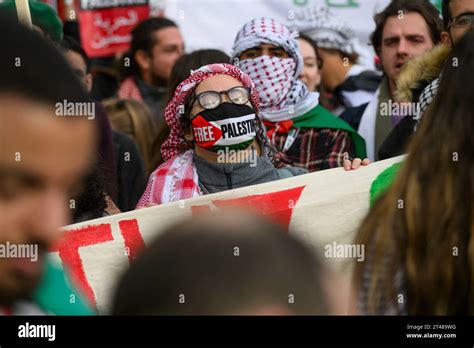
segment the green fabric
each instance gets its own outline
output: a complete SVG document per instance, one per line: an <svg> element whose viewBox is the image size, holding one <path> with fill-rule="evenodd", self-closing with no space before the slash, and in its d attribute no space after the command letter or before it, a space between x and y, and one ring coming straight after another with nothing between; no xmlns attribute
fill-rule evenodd
<svg viewBox="0 0 474 348"><path fill-rule="evenodd" d="M64 271L61 267L54 264L54 261L47 256L45 264L45 269L43 279L41 284L34 295L33 299L37 305L41 307L45 311L57 315L93 315L94 313L78 293L69 285ZM74 298L74 303L70 303L72 298Z"/></svg>
<svg viewBox="0 0 474 348"><path fill-rule="evenodd" d="M374 206L373 205L376 199L388 189L393 182L397 173L399 172L402 162L394 164L383 171L377 177L373 182L370 189L370 206Z"/></svg>
<svg viewBox="0 0 474 348"><path fill-rule="evenodd" d="M293 128L321 128L338 129L346 131L350 134L352 140L355 146L356 156L362 159L366 158L366 149L365 140L347 123L333 114L322 106L319 105L303 115L293 119Z"/></svg>
<svg viewBox="0 0 474 348"><path fill-rule="evenodd" d="M40 28L50 36L52 40L59 43L62 39L63 33L63 27L62 23L55 10L48 4L33 0L29 0L29 4L32 21L32 23ZM0 4L0 12L6 12L17 17L15 1L8 0Z"/></svg>

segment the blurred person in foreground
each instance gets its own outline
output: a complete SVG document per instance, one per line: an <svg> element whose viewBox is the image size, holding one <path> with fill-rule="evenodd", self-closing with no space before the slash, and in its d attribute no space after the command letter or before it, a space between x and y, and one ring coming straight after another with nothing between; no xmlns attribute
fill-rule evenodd
<svg viewBox="0 0 474 348"><path fill-rule="evenodd" d="M241 212L221 211L217 213L207 213L187 219L169 228L154 240L123 275L118 284L113 302L113 315L281 315L321 315L340 312L340 302L335 291L324 284L331 277L306 244L268 220Z"/></svg>
<svg viewBox="0 0 474 348"><path fill-rule="evenodd" d="M458 43L449 59L456 57L459 64L446 64L437 96L425 115L419 130L414 136L408 149L408 157L390 188L380 196L361 226L355 243L364 245L369 252L364 262L355 264L355 285L359 295L359 310L365 314L455 315L474 314L474 143L473 91L474 83L471 73L474 69L474 32L470 31ZM436 170L432 169L435 162Z"/></svg>
<svg viewBox="0 0 474 348"><path fill-rule="evenodd" d="M66 101L74 104L91 102L86 92L59 51L40 36L10 19L1 16L0 21L0 42L3 52L0 56L0 137L2 146L0 154L0 243L5 251L26 246L30 248L23 250L36 250L35 255L16 254L22 257L9 257L2 254L0 261L0 314L91 314L90 310L80 296L69 284L62 270L49 258L47 251L61 235L60 228L68 224L71 217L70 200L76 193L92 162L96 144L96 129L88 114L82 113L66 114L58 112L57 104Z"/></svg>

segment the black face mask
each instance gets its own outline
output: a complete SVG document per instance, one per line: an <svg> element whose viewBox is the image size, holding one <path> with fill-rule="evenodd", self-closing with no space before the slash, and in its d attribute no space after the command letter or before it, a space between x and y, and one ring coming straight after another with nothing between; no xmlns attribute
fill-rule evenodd
<svg viewBox="0 0 474 348"><path fill-rule="evenodd" d="M255 112L249 105L239 105L227 102L224 102L214 109L200 111L191 121L191 125L195 140L195 143L201 147L211 151L228 150L241 150L247 148L254 140L256 136Z"/></svg>

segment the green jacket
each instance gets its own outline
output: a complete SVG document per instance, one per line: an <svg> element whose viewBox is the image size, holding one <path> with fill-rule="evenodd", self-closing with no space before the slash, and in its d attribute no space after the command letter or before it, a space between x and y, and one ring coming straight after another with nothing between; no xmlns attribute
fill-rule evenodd
<svg viewBox="0 0 474 348"><path fill-rule="evenodd" d="M95 314L91 308L77 291L70 285L64 270L51 259L49 255L47 255L45 263L45 268L42 282L33 296L33 301L43 310L47 313L58 315L93 315Z"/></svg>
<svg viewBox="0 0 474 348"><path fill-rule="evenodd" d="M356 156L363 159L366 158L366 147L364 139L347 123L333 114L331 112L320 105L319 105L303 115L293 119L293 128L321 128L338 129L346 131L349 133L355 147Z"/></svg>

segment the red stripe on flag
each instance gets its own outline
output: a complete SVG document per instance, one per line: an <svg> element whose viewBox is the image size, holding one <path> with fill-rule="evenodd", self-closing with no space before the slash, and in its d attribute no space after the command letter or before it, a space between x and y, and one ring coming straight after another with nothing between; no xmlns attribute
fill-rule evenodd
<svg viewBox="0 0 474 348"><path fill-rule="evenodd" d="M244 208L275 221L279 223L287 230L288 230L293 210L297 203L305 186L302 186L286 190L263 194L243 197L234 199L224 200L214 200L212 203L221 208L231 207L236 206Z"/></svg>
<svg viewBox="0 0 474 348"><path fill-rule="evenodd" d="M102 243L113 240L113 236L111 232L110 224L102 224L98 225L88 226L74 230L65 231L58 242L49 250L52 252L59 252L59 256L63 262L71 272L71 276L76 285L81 289L82 289L92 303L96 305L95 295L94 294L91 286L86 277L84 270L82 261L79 252L80 247Z"/></svg>
<svg viewBox="0 0 474 348"><path fill-rule="evenodd" d="M124 243L129 252L127 255L131 263L137 256L140 250L141 250L145 247L145 243L139 230L138 224L136 219L129 220L124 220L119 222L120 231L124 239Z"/></svg>

